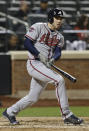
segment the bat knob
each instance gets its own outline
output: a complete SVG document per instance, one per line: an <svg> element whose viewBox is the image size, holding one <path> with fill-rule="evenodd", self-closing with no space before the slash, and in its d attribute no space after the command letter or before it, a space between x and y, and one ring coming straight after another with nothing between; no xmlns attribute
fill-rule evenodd
<svg viewBox="0 0 89 131"><path fill-rule="evenodd" d="M72 81L75 83L77 81L76 78Z"/></svg>

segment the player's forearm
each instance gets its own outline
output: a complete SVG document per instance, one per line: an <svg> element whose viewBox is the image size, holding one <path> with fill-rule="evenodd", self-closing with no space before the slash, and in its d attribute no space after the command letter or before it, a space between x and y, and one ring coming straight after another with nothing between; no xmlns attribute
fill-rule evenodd
<svg viewBox="0 0 89 131"><path fill-rule="evenodd" d="M27 38L26 38L24 42L24 47L31 53L35 56L38 56L39 52L34 46L33 41Z"/></svg>
<svg viewBox="0 0 89 131"><path fill-rule="evenodd" d="M55 59L53 60L58 60L61 56L61 48L57 47L56 47L53 58Z"/></svg>

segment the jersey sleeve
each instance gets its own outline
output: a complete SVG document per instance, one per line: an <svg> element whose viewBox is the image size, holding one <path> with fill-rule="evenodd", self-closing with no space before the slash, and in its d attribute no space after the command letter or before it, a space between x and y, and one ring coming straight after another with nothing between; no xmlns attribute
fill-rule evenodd
<svg viewBox="0 0 89 131"><path fill-rule="evenodd" d="M33 41L37 40L38 37L40 32L40 24L39 24L35 23L37 24L32 25L28 31L25 36L26 37L31 40Z"/></svg>
<svg viewBox="0 0 89 131"><path fill-rule="evenodd" d="M64 37L65 36L61 35L58 45L58 47L62 48L64 45Z"/></svg>

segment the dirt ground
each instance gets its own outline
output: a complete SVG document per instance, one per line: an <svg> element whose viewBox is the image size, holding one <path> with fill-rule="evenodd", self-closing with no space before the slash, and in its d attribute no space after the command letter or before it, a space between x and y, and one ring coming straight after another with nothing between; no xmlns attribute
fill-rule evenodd
<svg viewBox="0 0 89 131"><path fill-rule="evenodd" d="M18 118L16 119L20 121L20 125L16 125L14 126L10 125L8 121L5 119L1 117L0 120L0 131L19 131L17 130L21 131L19 130L24 131L89 131L89 118L86 118L88 117L83 118L85 122L83 123L85 124L74 126L76 125L64 125L63 120L59 117L23 117L25 118L21 117L16 117Z"/></svg>
<svg viewBox="0 0 89 131"><path fill-rule="evenodd" d="M19 98L14 98L10 96L2 96L4 95L0 96L0 107L9 107L10 106L19 100ZM44 107L49 106L58 106L58 101L55 99L50 99L52 100L46 99L42 100L40 100L35 104L32 106L40 107L40 106ZM89 100L85 99L86 100L80 100L76 99L78 100L69 100L69 105L72 106L89 106Z"/></svg>
<svg viewBox="0 0 89 131"><path fill-rule="evenodd" d="M57 117L17 117L17 121L18 120L20 121L20 125L12 126L11 126L7 120L2 117L0 119L0 131L89 131L89 117L83 118L85 122L84 123L83 125L74 126L72 125L64 125L63 120L61 118ZM20 99L16 98L12 98L9 96L0 96L1 107L8 107L13 104ZM50 100L44 99L46 100L39 100L34 106L38 107L39 106L58 106L58 104L57 100ZM89 100L69 100L69 104L71 105L75 105L79 106L80 105L85 106L83 105L89 106Z"/></svg>

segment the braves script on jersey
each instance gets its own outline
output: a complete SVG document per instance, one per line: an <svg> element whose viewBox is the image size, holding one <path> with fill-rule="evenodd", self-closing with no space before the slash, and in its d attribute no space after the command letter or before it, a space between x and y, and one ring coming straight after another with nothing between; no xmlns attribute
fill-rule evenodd
<svg viewBox="0 0 89 131"><path fill-rule="evenodd" d="M54 32L49 29L47 25L47 23L37 23L33 25L32 25L29 30L25 36L33 41L34 41L34 45L38 51L44 55L45 57L50 58L52 57L53 53L54 50L56 46L61 47L63 47L64 43L64 37L57 31ZM33 60L34 57L29 51L29 58L32 58Z"/></svg>

